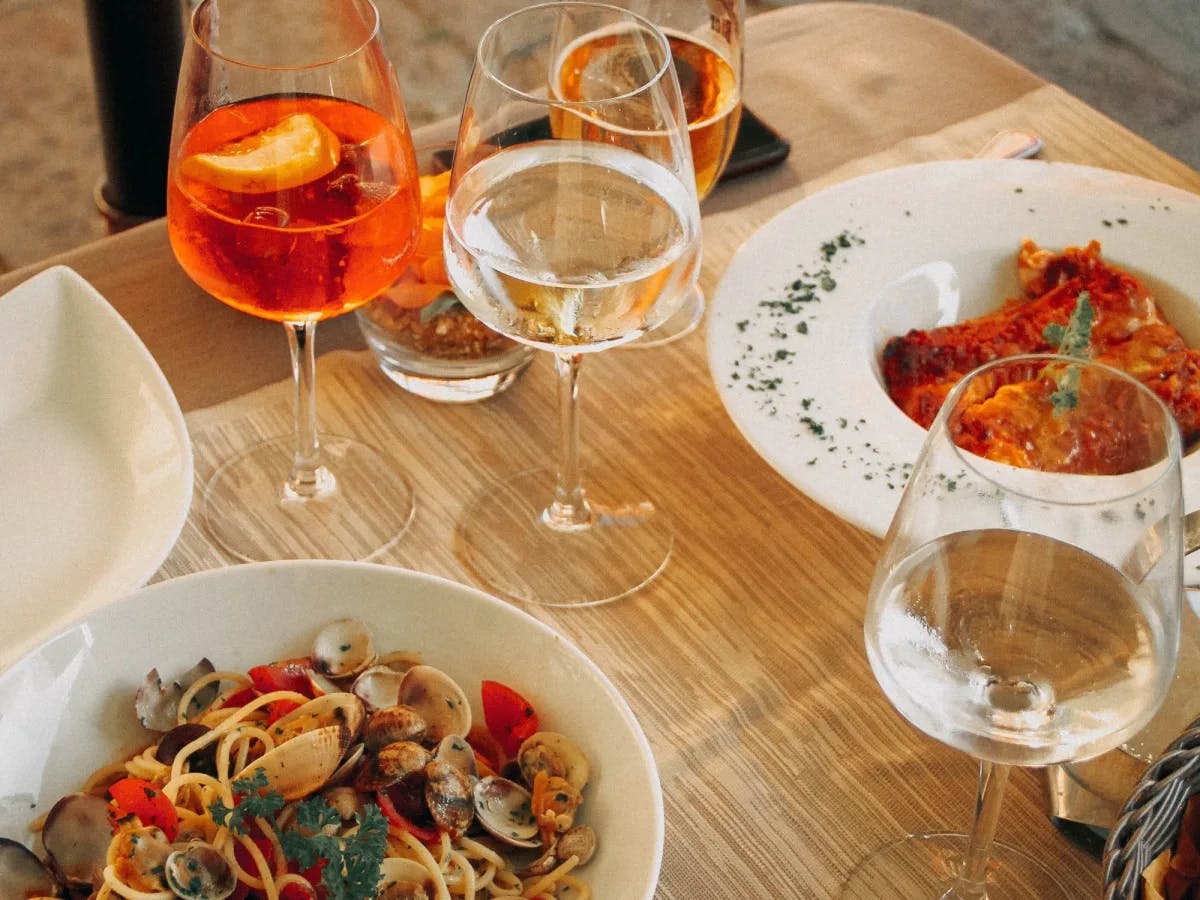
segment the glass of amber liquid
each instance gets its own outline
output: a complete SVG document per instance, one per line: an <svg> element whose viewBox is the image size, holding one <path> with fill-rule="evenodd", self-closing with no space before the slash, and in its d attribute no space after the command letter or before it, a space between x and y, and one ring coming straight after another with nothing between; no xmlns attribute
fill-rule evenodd
<svg viewBox="0 0 1200 900"><path fill-rule="evenodd" d="M714 189L732 153L741 115L744 0L609 0L614 5L622 7L653 22L664 33L669 45L684 104L698 196L702 202ZM592 86L613 60L628 51L618 34L598 35L573 45L560 65L559 94L567 100L587 100ZM684 299L677 311L651 332L623 347L645 349L677 341L694 331L700 323L706 306L703 292L698 284Z"/></svg>
<svg viewBox="0 0 1200 900"><path fill-rule="evenodd" d="M203 491L201 515L205 528L227 553L240 560L307 558L368 559L394 543L411 520L413 503L410 483L382 453L355 439L317 434L314 332L319 321L351 311L373 298L398 278L413 250L420 223L416 165L399 86L380 42L378 12L369 0L202 0L193 13L180 70L169 163L167 215L169 239L180 265L199 286L236 310L284 324L290 346L295 389L293 433L252 445L218 466Z"/></svg>

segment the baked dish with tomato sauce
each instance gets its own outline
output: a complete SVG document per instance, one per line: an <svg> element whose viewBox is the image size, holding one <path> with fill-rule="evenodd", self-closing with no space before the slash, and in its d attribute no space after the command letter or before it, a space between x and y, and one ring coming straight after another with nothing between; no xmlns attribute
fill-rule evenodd
<svg viewBox="0 0 1200 900"><path fill-rule="evenodd" d="M1189 348L1177 330L1166 319L1152 295L1135 276L1103 260L1099 241L1053 253L1026 239L1016 257L1022 295L1006 300L997 311L958 323L927 330L915 330L888 340L881 358L886 393L911 419L928 429L953 385L979 365L1004 356L1059 351L1046 326L1067 326L1083 293L1093 310L1087 356L1124 371L1150 388L1174 413L1186 448L1200 438L1200 351ZM1027 381L1009 385L971 411L969 432L955 436L960 446L987 457L1012 464L1074 470L1065 456L1061 465L1036 455L1055 455L1050 397L1055 383L1030 370ZM1116 433L1099 419L1092 455L1107 453L1105 433ZM1113 408L1108 419L1115 422L1121 411Z"/></svg>

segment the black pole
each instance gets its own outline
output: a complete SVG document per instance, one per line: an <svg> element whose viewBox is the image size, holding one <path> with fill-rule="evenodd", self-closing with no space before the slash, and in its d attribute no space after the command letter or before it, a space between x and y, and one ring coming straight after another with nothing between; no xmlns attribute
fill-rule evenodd
<svg viewBox="0 0 1200 900"><path fill-rule="evenodd" d="M165 214L166 172L174 98L182 49L183 15L179 0L85 0L89 40L103 144L106 174L97 188L96 201L112 226L118 227Z"/></svg>

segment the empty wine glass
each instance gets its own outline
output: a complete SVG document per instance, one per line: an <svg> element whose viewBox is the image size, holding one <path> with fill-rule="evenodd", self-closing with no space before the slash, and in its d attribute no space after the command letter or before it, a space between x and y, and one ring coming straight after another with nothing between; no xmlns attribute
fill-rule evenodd
<svg viewBox="0 0 1200 900"><path fill-rule="evenodd" d="M969 835L916 834L884 848L861 864L845 887L843 897L967 898L1066 897L1051 873L1030 856L992 840L1011 765L1041 766L1086 758L1113 748L1143 727L1159 707L1172 680L1179 638L1182 595L1180 436L1171 414L1151 391L1123 373L1099 364L1046 354L998 360L976 370L956 385L931 428L886 538L864 615L867 655L877 680L896 709L921 731L981 761L974 825Z"/></svg>
<svg viewBox="0 0 1200 900"><path fill-rule="evenodd" d="M498 332L555 354L561 419L557 475L541 470L517 474L473 502L459 523L458 552L472 572L492 590L511 598L554 604L589 604L621 597L655 577L669 557L674 531L666 515L641 497L604 503L583 492L578 444L578 377L583 355L631 341L669 317L695 283L700 253L699 211L683 106L666 38L648 21L618 8L584 1L532 6L494 22L481 39L461 121L446 213L446 264L452 284L471 312ZM562 85L582 78L584 100L574 100Z"/></svg>
<svg viewBox="0 0 1200 900"><path fill-rule="evenodd" d="M200 513L206 529L228 553L241 560L307 557L365 559L388 547L405 529L414 511L411 486L396 466L367 444L347 437L317 436L314 339L317 322L350 311L376 296L403 272L420 225L415 157L398 84L380 43L378 12L369 0L201 0L193 14L180 70L170 155L167 207L168 235L179 264L199 286L235 309L285 325L295 378L294 433L250 446L219 466L204 489Z"/></svg>

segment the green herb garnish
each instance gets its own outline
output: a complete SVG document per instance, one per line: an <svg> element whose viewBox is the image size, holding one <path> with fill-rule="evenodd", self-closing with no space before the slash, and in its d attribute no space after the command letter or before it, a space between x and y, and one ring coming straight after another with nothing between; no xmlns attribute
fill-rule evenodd
<svg viewBox="0 0 1200 900"><path fill-rule="evenodd" d="M1095 316L1088 291L1083 291L1077 296L1076 303L1066 326L1056 323L1047 324L1043 330L1043 336L1049 343L1057 345L1057 352L1062 355L1082 359L1089 358L1090 334ZM1057 388L1050 396L1056 415L1076 407L1081 371L1079 366L1073 365L1065 368L1056 379Z"/></svg>
<svg viewBox="0 0 1200 900"><path fill-rule="evenodd" d="M422 325L426 325L438 316L461 306L461 302L453 292L445 292L420 309L419 320Z"/></svg>
<svg viewBox="0 0 1200 900"><path fill-rule="evenodd" d="M365 804L357 828L341 836L337 832L342 826L341 815L321 797L311 797L297 804L295 826L279 835L285 855L296 862L301 869L309 869L324 860L321 879L329 900L371 900L376 896L380 879L380 867L385 854L388 829L387 821L376 804Z"/></svg>
<svg viewBox="0 0 1200 900"><path fill-rule="evenodd" d="M314 796L297 803L294 824L278 835L285 856L305 871L323 862L321 880L327 900L373 900L377 895L381 864L385 855L388 824L376 804L366 804L359 817L358 826L345 834L340 814L322 797ZM215 822L240 835L247 834L246 820L258 817L272 820L285 805L285 800L277 790L271 789L264 770L259 767L250 777L233 781L232 786L237 799L232 809L219 800L208 807Z"/></svg>
<svg viewBox="0 0 1200 900"><path fill-rule="evenodd" d="M232 808L228 807L219 799L209 806L209 813L217 824L225 826L232 832L242 835L247 833L245 819L254 817L271 818L283 808L285 801L282 795L277 791L269 788L269 782L264 770L260 766L250 777L232 781L233 792L240 797Z"/></svg>

